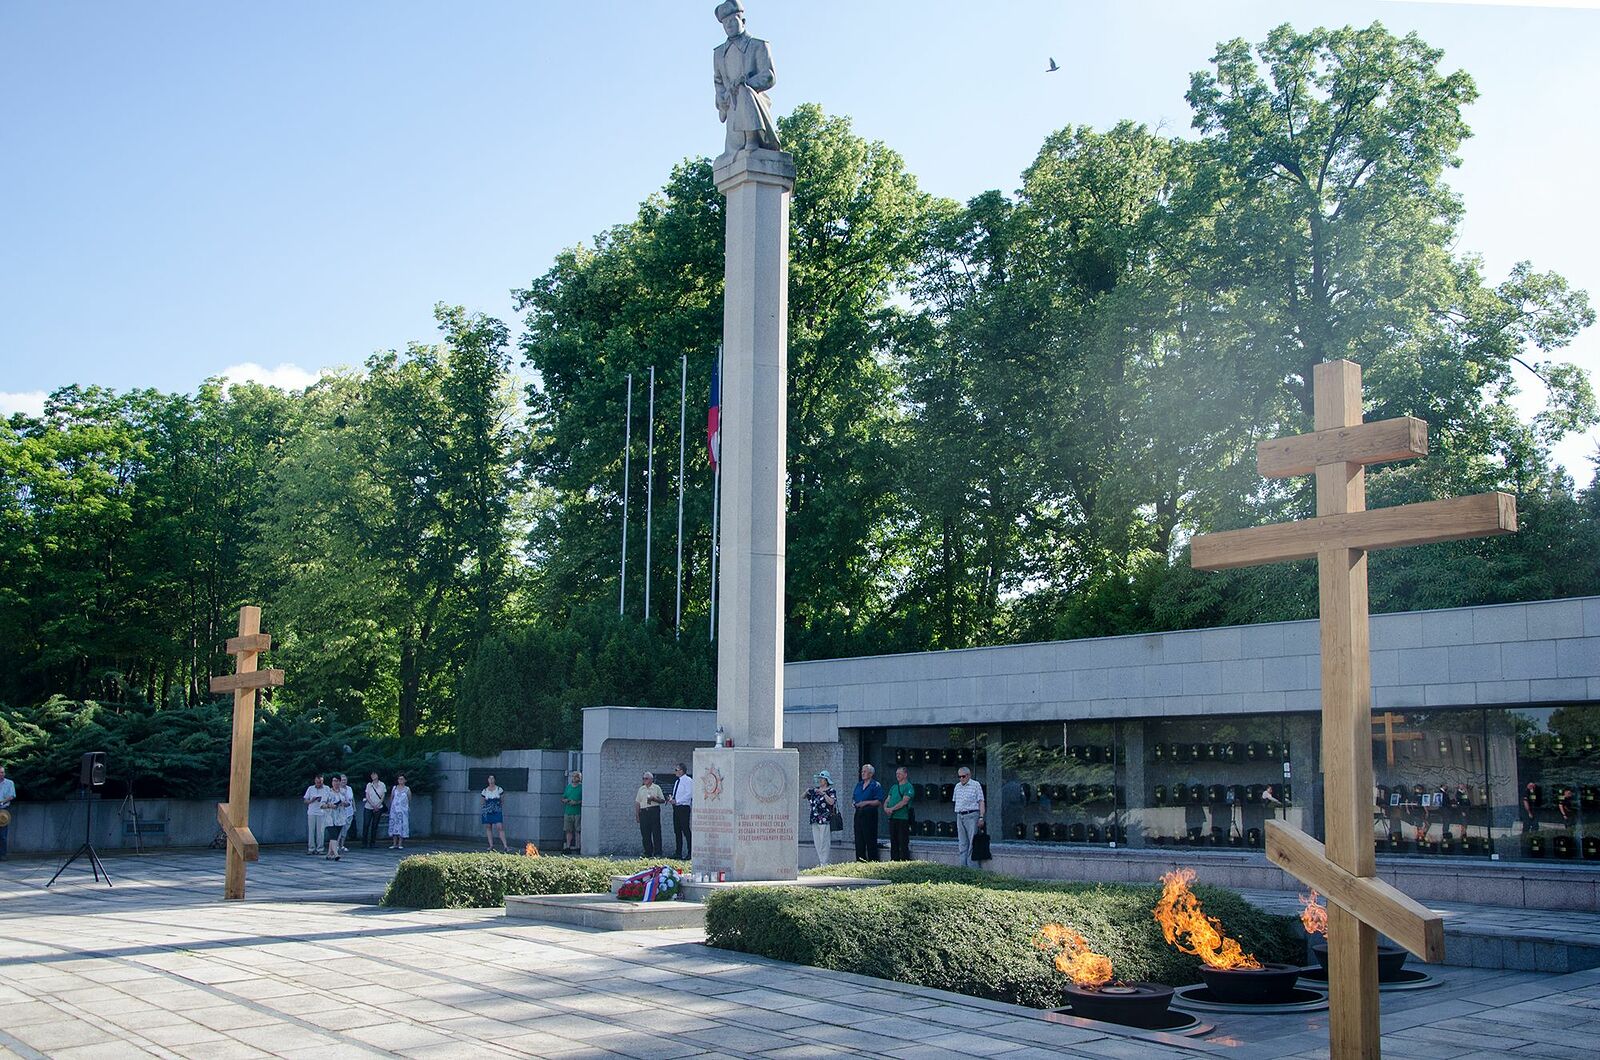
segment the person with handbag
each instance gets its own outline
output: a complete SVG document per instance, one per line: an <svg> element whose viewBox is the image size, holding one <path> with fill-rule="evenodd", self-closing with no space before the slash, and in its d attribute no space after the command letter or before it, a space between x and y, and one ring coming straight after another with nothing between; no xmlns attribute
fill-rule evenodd
<svg viewBox="0 0 1600 1060"><path fill-rule="evenodd" d="M889 790L884 807L889 817L890 861L911 861L910 837L914 819L911 804L915 795L915 786L908 782L908 770L903 766L896 769L896 782Z"/></svg>
<svg viewBox="0 0 1600 1060"><path fill-rule="evenodd" d="M384 812L384 806L388 788L381 780L378 772L374 770L369 772L369 780L364 790L363 807L363 841L366 848L374 847L378 833L379 822Z"/></svg>
<svg viewBox="0 0 1600 1060"><path fill-rule="evenodd" d="M806 790L804 797L809 805L809 820L811 827L813 843L819 865L829 864L831 855L831 835L833 831L842 831L843 820L837 809L837 791L832 788L830 771L820 770L814 776L814 786Z"/></svg>

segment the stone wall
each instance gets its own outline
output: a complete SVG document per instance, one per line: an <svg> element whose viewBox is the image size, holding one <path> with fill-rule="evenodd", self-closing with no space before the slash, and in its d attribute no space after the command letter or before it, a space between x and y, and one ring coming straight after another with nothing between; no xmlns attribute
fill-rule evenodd
<svg viewBox="0 0 1600 1060"><path fill-rule="evenodd" d="M665 791L669 791L676 763L692 767L694 748L711 746L716 723L714 711L600 707L584 711L584 813L582 850L587 854L638 854L642 848L633 810L633 799L643 772L651 771ZM807 717L802 711L785 714L786 746L800 750L801 787L809 786L813 772L826 768L838 780L846 756L830 711ZM663 809L663 848L670 856L674 843L670 809ZM809 844L809 829L802 817L797 838ZM613 739L612 731L625 735Z"/></svg>
<svg viewBox="0 0 1600 1060"><path fill-rule="evenodd" d="M785 668L786 713L834 708L839 729L1008 722L1295 712L1321 709L1317 622L1303 621L971 649L788 663ZM1600 596L1373 616L1371 628L1373 705L1376 710L1600 701Z"/></svg>
<svg viewBox="0 0 1600 1060"><path fill-rule="evenodd" d="M433 828L436 835L483 840L484 827L481 821L481 784L470 783L469 773L475 769L498 773L497 783L506 788L505 775L511 770L528 770L527 792L507 791L503 801L504 823L508 843L517 848L530 841L542 849L561 849L563 809L560 800L570 763L576 757L573 752L545 750L505 750L494 756L474 757L452 752L440 752L435 759L440 776L433 804Z"/></svg>
<svg viewBox="0 0 1600 1060"><path fill-rule="evenodd" d="M12 854L55 854L75 851L85 839L85 803L80 800L38 803L27 801L25 797L12 806L15 818L8 834L8 848ZM207 847L217 833L216 800L145 799L138 802L143 849ZM259 843L266 845L304 844L307 838L305 806L298 798L252 798L249 824ZM130 816L120 799L95 799L93 803L92 841L97 850L137 850ZM413 837L430 836L433 807L431 796L413 795L410 832ZM358 811L353 829L359 830L361 816Z"/></svg>

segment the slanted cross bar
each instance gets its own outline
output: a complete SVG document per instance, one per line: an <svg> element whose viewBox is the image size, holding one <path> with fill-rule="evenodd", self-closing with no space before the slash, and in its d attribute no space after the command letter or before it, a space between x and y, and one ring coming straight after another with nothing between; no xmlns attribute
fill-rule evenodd
<svg viewBox="0 0 1600 1060"><path fill-rule="evenodd" d="M240 609L237 637L227 640L226 651L236 657L236 673L211 678L210 688L213 693L232 691L234 695L229 801L218 805L218 820L227 837L227 854L224 898L241 899L245 897L246 862L259 860L259 846L249 827L249 808L254 721L257 694L260 688L283 686L284 672L280 669L257 670L258 654L271 648L271 636L260 633L260 608L246 605Z"/></svg>
<svg viewBox="0 0 1600 1060"><path fill-rule="evenodd" d="M1499 493L1368 511L1365 504L1365 465L1427 455L1426 424L1410 417L1363 424L1360 366L1347 360L1318 364L1314 372L1314 434L1259 443L1258 471L1269 478L1315 473L1317 512L1315 519L1196 537L1190 549L1194 568L1211 570L1316 557L1318 561L1326 847L1283 821L1267 822L1268 859L1329 896L1328 923L1331 1052L1334 1058L1376 1058L1380 1055L1376 939L1378 929L1426 961L1443 959L1442 919L1376 877L1370 818L1373 786L1367 552L1371 550L1516 532L1515 499Z"/></svg>

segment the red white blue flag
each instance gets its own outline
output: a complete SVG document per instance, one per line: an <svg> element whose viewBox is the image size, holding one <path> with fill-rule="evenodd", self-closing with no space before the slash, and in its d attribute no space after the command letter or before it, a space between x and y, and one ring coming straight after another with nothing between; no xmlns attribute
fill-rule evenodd
<svg viewBox="0 0 1600 1060"><path fill-rule="evenodd" d="M712 371L707 426L707 439L709 460L713 471L717 470L720 460L720 363L714 362Z"/></svg>

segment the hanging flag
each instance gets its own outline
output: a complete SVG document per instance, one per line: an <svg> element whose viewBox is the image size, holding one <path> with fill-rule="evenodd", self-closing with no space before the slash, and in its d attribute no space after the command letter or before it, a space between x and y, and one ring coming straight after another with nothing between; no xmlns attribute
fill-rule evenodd
<svg viewBox="0 0 1600 1060"><path fill-rule="evenodd" d="M708 453L711 466L714 472L718 467L720 460L720 364L714 362L712 372L707 427Z"/></svg>

